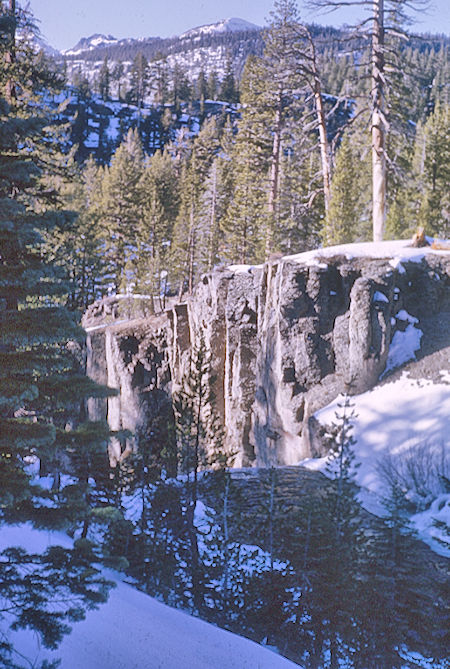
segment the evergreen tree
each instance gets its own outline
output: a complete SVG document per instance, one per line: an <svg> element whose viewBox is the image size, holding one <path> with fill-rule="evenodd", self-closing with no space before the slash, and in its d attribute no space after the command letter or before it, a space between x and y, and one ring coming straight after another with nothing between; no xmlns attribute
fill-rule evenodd
<svg viewBox="0 0 450 669"><path fill-rule="evenodd" d="M225 71L224 76L221 83L220 90L220 96L221 100L226 101L231 103L235 103L239 101L239 96L236 83L233 67L233 62L231 54L228 54L225 67Z"/></svg>
<svg viewBox="0 0 450 669"><path fill-rule="evenodd" d="M164 105L168 101L169 95L169 70L167 60L162 54L157 54L151 64L152 71L151 86L153 91L154 99L157 104Z"/></svg>
<svg viewBox="0 0 450 669"><path fill-rule="evenodd" d="M199 493L199 471L206 465L208 458L208 451L220 451L222 434L216 413L215 400L211 387L213 382L210 352L206 349L204 335L200 331L198 344L192 349L187 370L181 387L174 401L175 418L179 453L179 470L187 476L186 489L186 507L185 518L187 535L190 547L190 568L192 587L192 600L194 609L200 613L205 606L204 573L195 518Z"/></svg>
<svg viewBox="0 0 450 669"><path fill-rule="evenodd" d="M171 74L171 101L177 113L179 112L181 102L189 101L191 97L191 89L189 81L185 71L181 65L176 61Z"/></svg>
<svg viewBox="0 0 450 669"><path fill-rule="evenodd" d="M359 634L357 639L359 663L371 669L381 666L404 667L404 652L415 651L434 656L436 660L442 660L443 647L436 649L433 630L438 629L442 622L435 619L437 611L432 602L434 586L430 577L425 574L418 564L415 540L406 518L404 494L398 481L393 481L389 496L386 500L386 515L383 523L367 542L358 603L359 619Z"/></svg>
<svg viewBox="0 0 450 669"><path fill-rule="evenodd" d="M111 74L111 80L116 83L116 91L117 99L122 100L121 87L124 76L124 67L123 62L119 61L114 64Z"/></svg>
<svg viewBox="0 0 450 669"><path fill-rule="evenodd" d="M374 241L380 241L384 237L387 205L386 195L387 191L387 144L386 140L389 126L388 117L388 77L391 72L398 73L399 64L395 47L399 35L404 34L402 27L408 20L406 13L407 8L419 10L427 5L424 0L415 0L411 2L404 0L358 0L347 2L339 0L309 0L308 4L312 7L332 10L345 5L357 4L370 12L369 17L358 26L354 37L360 37L364 30L369 37L371 45L370 64L371 69L369 94L371 113L372 181L372 207L373 237ZM390 36L393 43L389 44Z"/></svg>
<svg viewBox="0 0 450 669"><path fill-rule="evenodd" d="M72 165L71 180L61 184L61 205L73 214L62 216L58 224L49 234L45 234L46 257L62 270L68 283L68 294L67 302L71 309L85 308L98 297L104 271L102 257L99 223L102 170L97 167L94 159L91 155L81 170Z"/></svg>
<svg viewBox="0 0 450 669"><path fill-rule="evenodd" d="M203 110L205 100L208 96L208 85L206 75L203 69L201 69L198 76L196 83L195 90L197 98L200 100L201 110Z"/></svg>
<svg viewBox="0 0 450 669"><path fill-rule="evenodd" d="M130 83L128 93L128 99L138 107L138 128L141 121L141 113L143 102L148 92L149 82L149 67L147 59L142 52L139 52L134 59L130 72Z"/></svg>
<svg viewBox="0 0 450 669"><path fill-rule="evenodd" d="M173 161L167 151L162 152L158 151L151 158L142 175L140 186L142 193L142 218L137 230L137 236L139 247L137 262L137 277L136 290L159 297L160 306L164 306L169 268L168 264L174 224L178 213L179 201L178 182Z"/></svg>
<svg viewBox="0 0 450 669"><path fill-rule="evenodd" d="M207 264L207 248L205 258L205 247L201 242L201 216L206 180L219 145L217 128L214 118L207 120L192 146L192 152L183 165L180 183L180 208L174 231L172 254L172 265L174 272L174 276L179 282L179 290L180 296L187 290L190 295L196 280Z"/></svg>
<svg viewBox="0 0 450 669"><path fill-rule="evenodd" d="M136 280L137 232L141 222L142 206L142 198L141 179L144 167L144 158L140 140L137 131L130 129L124 142L120 145L113 158L110 167L106 167L102 187L101 217L102 241L105 250L104 259L109 274L104 279L110 281L116 291L131 289Z"/></svg>
<svg viewBox="0 0 450 669"><path fill-rule="evenodd" d="M109 97L110 93L110 82L111 76L109 68L107 55L105 56L101 68L99 72L98 85L99 93L102 99L106 101Z"/></svg>
<svg viewBox="0 0 450 669"><path fill-rule="evenodd" d="M331 199L323 234L325 244L329 245L354 242L357 238L358 222L361 214L358 210L359 196L358 182L359 173L356 163L356 157L353 152L350 139L345 136L337 153L331 191Z"/></svg>
<svg viewBox="0 0 450 669"><path fill-rule="evenodd" d="M27 26L27 15L10 0L9 6L0 2L0 32L0 50L8 65L0 74L0 233L1 241L0 274L0 523L42 519L45 507L49 524L58 512L56 499L47 504L46 494L31 478L30 463L40 463L44 466L49 454L58 450L58 434L67 426L67 417L85 397L100 392L84 375L75 373L76 364L67 346L68 340L79 341L84 337L75 316L59 305L67 290L56 269L45 256L42 233L51 229L59 219L53 205L56 193L45 188L45 170L50 170L56 150L50 115L36 99L25 72L33 69L34 57L25 42L16 45L15 29ZM86 607L91 607L105 600L108 585L91 565L98 559L91 547L78 545L72 552L55 546L41 555L31 555L20 549L10 548L3 552L0 561L1 594L7 608L0 612L2 623L15 629L30 628L37 632L44 645L55 647L68 628L66 622L81 619ZM12 646L3 638L0 645L0 660L9 666ZM51 611L47 605L50 599L56 604Z"/></svg>
<svg viewBox="0 0 450 669"><path fill-rule="evenodd" d="M267 218L267 194L268 146L267 137L262 120L257 115L257 103L254 93L255 83L257 79L255 60L251 58L247 61L241 84L241 97L243 105L242 117L238 124L238 132L234 142L230 140L231 147L229 153L231 159L233 186L233 196L221 225L224 237L223 246L223 254L226 261L237 263L249 263L261 260L264 256L265 222Z"/></svg>
<svg viewBox="0 0 450 669"><path fill-rule="evenodd" d="M450 178L450 105L438 105L426 122L423 128L419 127L417 134L416 147L416 181L420 195L417 222L430 234L447 238L450 231L450 207L448 185Z"/></svg>
<svg viewBox="0 0 450 669"><path fill-rule="evenodd" d="M219 78L216 70L211 70L208 77L208 84L207 88L208 92L207 95L208 99L213 100L217 100L217 98L219 87Z"/></svg>
<svg viewBox="0 0 450 669"><path fill-rule="evenodd" d="M328 431L332 456L329 465L331 480L318 495L313 497L305 510L307 520L306 535L301 548L303 580L302 594L296 615L300 644L308 653L310 667L339 667L339 662L351 657L354 642L356 613L356 590L358 586L359 555L363 549L363 535L359 532L360 510L357 498L358 489L354 481L355 476L352 429L353 412L350 400L347 396L339 407L335 421Z"/></svg>

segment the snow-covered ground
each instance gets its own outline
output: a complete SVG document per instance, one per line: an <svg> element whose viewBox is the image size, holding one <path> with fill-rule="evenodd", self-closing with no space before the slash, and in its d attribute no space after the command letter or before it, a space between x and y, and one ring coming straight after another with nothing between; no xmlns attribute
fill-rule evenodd
<svg viewBox="0 0 450 669"><path fill-rule="evenodd" d="M284 256L283 260L295 262L309 266L320 266L324 260L343 254L347 259L358 258L389 258L391 266L401 273L405 271L401 262L420 262L428 253L450 255L450 250L434 249L430 246L418 248L411 246L411 240L392 240L394 241L366 242L345 244L316 249L289 256ZM250 271L254 265L232 265L228 268L235 272L243 272ZM428 238L430 245L434 239ZM259 265L254 267L263 267Z"/></svg>
<svg viewBox="0 0 450 669"><path fill-rule="evenodd" d="M392 472L393 467L402 477L402 484L412 505L416 505L418 513L412 516L411 520L421 538L437 552L444 555L450 554L435 538L444 536L433 525L433 519L444 521L450 526L450 494L445 494L440 487L438 474L450 475L449 437L450 433L450 384L445 382L446 376L442 375L443 382L436 384L424 379L411 379L405 371L399 380L380 385L369 391L351 398L355 414L353 434L356 441L354 448L356 460L361 465L356 470L356 479L361 488L360 498L365 508L378 515L384 515L383 501L388 494L388 484L384 472ZM338 397L331 404L314 414L321 424L328 425L334 422L337 414L341 414L338 404L342 404L342 397ZM300 463L309 468L326 472L328 457L304 460ZM412 461L416 461L414 471L422 481L418 487L413 484L411 473Z"/></svg>
<svg viewBox="0 0 450 669"><path fill-rule="evenodd" d="M174 609L163 604L123 582L115 571L105 570L105 577L116 582L116 587L111 591L108 602L97 610L88 612L84 621L74 624L72 633L65 637L56 651L49 651L39 647L36 635L27 631L7 632L18 651L28 659L27 664L22 657L15 656L15 660L25 666L36 667L45 659L61 659L60 669L285 669L299 666L257 644ZM38 531L26 525L15 527L2 527L0 534L0 551L10 545L19 545L31 552L42 552L50 543L70 547L70 539L63 534Z"/></svg>

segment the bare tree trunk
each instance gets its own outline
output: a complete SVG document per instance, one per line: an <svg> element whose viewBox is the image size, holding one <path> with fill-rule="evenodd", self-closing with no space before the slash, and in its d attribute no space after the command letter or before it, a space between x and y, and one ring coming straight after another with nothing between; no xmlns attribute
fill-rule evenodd
<svg viewBox="0 0 450 669"><path fill-rule="evenodd" d="M325 114L324 110L321 83L317 65L316 51L314 41L308 29L305 28L311 51L311 68L313 76L313 88L316 112L318 126L322 171L325 213L328 213L331 197L331 180L330 153L328 140L327 136Z"/></svg>
<svg viewBox="0 0 450 669"><path fill-rule="evenodd" d="M212 167L212 197L210 215L209 237L208 242L208 272L212 269L214 262L214 243L213 239L216 232L216 216L217 194L217 166L215 161Z"/></svg>
<svg viewBox="0 0 450 669"><path fill-rule="evenodd" d="M281 148L282 116L282 89L279 90L276 112L271 161L270 176L270 184L268 206L269 219L268 228L266 234L266 245L265 252L266 258L269 257L272 251L273 233L273 228L279 191L280 158Z"/></svg>
<svg viewBox="0 0 450 669"><path fill-rule="evenodd" d="M317 78L315 81L315 101L318 124L321 157L324 198L325 213L328 213L331 197L329 149L326 131L325 116L323 107L323 103L320 86L320 82Z"/></svg>
<svg viewBox="0 0 450 669"><path fill-rule="evenodd" d="M373 5L372 59L372 173L373 193L372 197L373 203L373 241L382 241L384 234L386 211L386 172L385 139L386 123L384 113L384 0L374 0Z"/></svg>
<svg viewBox="0 0 450 669"><path fill-rule="evenodd" d="M195 244L195 236L194 213L194 206L191 202L190 217L189 244L189 258L188 281L188 292L190 296L192 294L194 277L194 266Z"/></svg>

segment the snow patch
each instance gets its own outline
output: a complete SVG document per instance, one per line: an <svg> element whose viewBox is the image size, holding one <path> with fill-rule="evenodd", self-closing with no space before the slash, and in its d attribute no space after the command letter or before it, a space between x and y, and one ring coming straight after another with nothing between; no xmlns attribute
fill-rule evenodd
<svg viewBox="0 0 450 669"><path fill-rule="evenodd" d="M385 369L379 378L382 378L389 372L399 367L410 360L414 360L416 357L415 353L420 349L423 332L414 326L414 322L410 322L404 331L396 331L391 342ZM417 323L417 318L413 320Z"/></svg>
<svg viewBox="0 0 450 669"><path fill-rule="evenodd" d="M351 398L356 416L353 420L353 428L355 460L361 464L356 470L356 481L361 488L360 501L367 510L382 517L386 511L383 503L389 491L379 466L391 459L403 460L415 449L426 449L423 458L442 460L441 468L446 471L450 467L448 449L450 426L450 386L445 383L435 384L428 380L416 380L403 373L400 379L376 387L370 391ZM411 519L421 538L438 552L446 551L435 539L438 535L437 529L432 527L432 518L445 519L448 512L447 506L439 507L444 498L438 496L428 509L422 510ZM340 395L330 404L313 415L323 425L329 425L335 421L336 413L340 414L338 403L343 403ZM328 457L303 460L298 464L327 474L327 464L332 459ZM418 502L411 492L410 498L412 502Z"/></svg>
<svg viewBox="0 0 450 669"><path fill-rule="evenodd" d="M389 303L389 299L383 293L379 291L376 291L373 296L373 300L374 302L378 302Z"/></svg>
<svg viewBox="0 0 450 669"><path fill-rule="evenodd" d="M322 260L342 255L347 259L360 258L390 258L390 265L401 273L405 271L400 262L421 262L427 253L436 254L449 254L450 251L445 251L434 249L430 247L422 248L417 248L410 246L410 240L396 240L394 241L369 242L346 244L327 247L320 249L309 251L294 255L286 256L287 260L308 265L317 265Z"/></svg>
<svg viewBox="0 0 450 669"><path fill-rule="evenodd" d="M38 666L45 660L61 659L61 669L96 669L109 667L115 669L141 669L152 667L163 669L177 669L181 667L194 667L198 669L276 669L299 668L296 664L255 643L164 605L121 580L117 573L111 570L104 570L104 576L117 584L109 596L108 602L95 611L88 611L85 620L73 625L72 633L65 637L56 651L51 651L41 648L34 633L26 630L6 633L18 650L29 659L32 666ZM28 551L41 552L50 544L70 546L71 540L59 533L49 533L35 530L28 525L16 527L2 526L0 537L0 551L8 546L20 544Z"/></svg>

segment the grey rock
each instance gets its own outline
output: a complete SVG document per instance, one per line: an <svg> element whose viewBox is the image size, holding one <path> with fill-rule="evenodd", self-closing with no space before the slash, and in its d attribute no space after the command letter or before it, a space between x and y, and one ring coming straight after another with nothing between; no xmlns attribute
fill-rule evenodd
<svg viewBox="0 0 450 669"><path fill-rule="evenodd" d="M117 398L90 401L89 410L92 417L107 417L113 429L128 429L135 435L125 443L111 445L111 456L118 462L149 432L155 417L163 413L170 421L172 396L182 387L192 349L203 343L211 361L209 383L215 397L215 410L225 429L224 450L235 455L235 466L291 465L306 457L320 454L321 440L313 414L343 392L352 394L366 391L376 384L385 368L390 342L401 321L395 318L401 308L422 321L438 313L449 300L450 260L446 255L427 254L421 262L406 262L395 270L386 259L357 258L350 260L338 255L310 266L289 258L274 258L262 267L216 270L202 278L189 299L156 316L149 313L144 304L125 306L132 318L127 319L124 303L112 297L89 308L84 321L89 330L87 349L87 373L96 380L120 389Z"/></svg>

